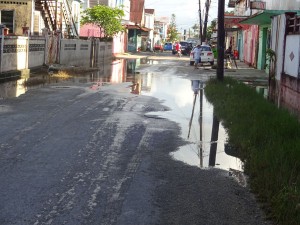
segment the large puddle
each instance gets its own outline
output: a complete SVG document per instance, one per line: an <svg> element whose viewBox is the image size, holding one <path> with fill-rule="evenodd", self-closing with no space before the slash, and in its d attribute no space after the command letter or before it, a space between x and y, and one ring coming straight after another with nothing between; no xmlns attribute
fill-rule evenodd
<svg viewBox="0 0 300 225"><path fill-rule="evenodd" d="M143 73L143 70L139 71L143 64L157 64L158 62L143 59L139 60L116 60L110 65L104 65L100 67L98 71L89 73L85 75L77 75L62 79L52 77L48 75L36 76L31 78L17 79L0 83L0 98L6 98L17 97L24 93L31 88L39 88L50 83L68 82L91 83L91 86L99 82L112 84L116 83L129 82L128 91L134 94L138 94L152 96L161 100L163 104L170 108L170 111L150 113L144 116L151 116L167 118L178 123L181 128L181 132L182 138L188 143L175 152L171 153L175 160L180 160L190 165L196 166L200 168L208 168L212 167L219 168L231 171L243 171L243 164L240 159L236 156L235 151L226 144L227 136L225 129L215 116L213 107L207 100L204 93L205 83L201 80L192 80L169 74Z"/></svg>
<svg viewBox="0 0 300 225"><path fill-rule="evenodd" d="M163 100L163 103L171 109L170 111L151 113L149 114L169 119L176 122L180 125L182 138L188 142L188 144L182 147L177 151L170 154L177 160L180 160L188 164L202 168L214 167L228 170L243 171L243 164L239 158L235 157L229 149L232 149L226 144L227 136L226 131L218 119L214 116L213 107L206 99L204 92L205 83L200 80L189 80L172 76L161 76L152 75L151 91L142 93L142 94L152 96Z"/></svg>

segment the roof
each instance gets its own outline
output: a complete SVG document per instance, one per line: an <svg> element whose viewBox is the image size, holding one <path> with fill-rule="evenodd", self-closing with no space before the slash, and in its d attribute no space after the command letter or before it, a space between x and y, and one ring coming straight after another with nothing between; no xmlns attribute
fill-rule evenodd
<svg viewBox="0 0 300 225"><path fill-rule="evenodd" d="M150 14L154 14L154 9L145 9L145 13Z"/></svg>
<svg viewBox="0 0 300 225"><path fill-rule="evenodd" d="M264 25L271 24L271 19L274 15L275 16L289 12L296 12L298 15L300 12L300 11L292 10L265 10L262 12L260 12L253 15L244 20L240 21L240 24L247 24L260 25Z"/></svg>
<svg viewBox="0 0 300 225"><path fill-rule="evenodd" d="M224 23L228 25L238 25L240 22L241 21L246 19L248 17L242 16L226 15L224 17Z"/></svg>
<svg viewBox="0 0 300 225"><path fill-rule="evenodd" d="M142 27L138 25L127 25L126 28L130 30L131 29L135 29L145 31L147 32L153 30L145 27Z"/></svg>

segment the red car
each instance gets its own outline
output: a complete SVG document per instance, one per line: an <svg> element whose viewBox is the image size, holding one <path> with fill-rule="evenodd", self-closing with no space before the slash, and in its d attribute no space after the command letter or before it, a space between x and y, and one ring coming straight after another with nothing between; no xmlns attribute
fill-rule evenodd
<svg viewBox="0 0 300 225"><path fill-rule="evenodd" d="M162 44L158 43L157 42L154 46L154 51L159 51L163 52L164 49Z"/></svg>

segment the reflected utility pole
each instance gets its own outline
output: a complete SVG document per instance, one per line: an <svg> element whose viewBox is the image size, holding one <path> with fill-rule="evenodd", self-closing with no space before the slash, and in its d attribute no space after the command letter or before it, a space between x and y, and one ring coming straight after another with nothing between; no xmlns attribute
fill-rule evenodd
<svg viewBox="0 0 300 225"><path fill-rule="evenodd" d="M194 93L193 107L191 116L189 124L189 130L187 139L188 137L189 139L190 134L190 130L191 130L192 123L194 112L196 100L197 96L199 92L200 86L200 82L201 84L200 80L191 80L191 83L192 89Z"/></svg>
<svg viewBox="0 0 300 225"><path fill-rule="evenodd" d="M192 123L194 112L195 106L197 95L198 94L194 93L194 97L193 106L192 112L190 120L189 125L188 137L187 138L191 137L190 136L190 134Z"/></svg>
<svg viewBox="0 0 300 225"><path fill-rule="evenodd" d="M210 151L209 160L209 166L215 166L216 157L217 149L218 136L219 130L219 121L217 117L216 117L214 113L213 114L213 122L212 126L211 141Z"/></svg>
<svg viewBox="0 0 300 225"><path fill-rule="evenodd" d="M217 43L218 55L217 74L217 79L222 81L224 78L224 53L225 49L224 47L225 43L225 38L224 19L225 1L226 0L218 0L218 30Z"/></svg>
<svg viewBox="0 0 300 225"><path fill-rule="evenodd" d="M200 88L200 111L199 118L200 132L200 136L199 151L200 167L201 169L203 166L203 130L202 125L203 127L203 83L201 83Z"/></svg>

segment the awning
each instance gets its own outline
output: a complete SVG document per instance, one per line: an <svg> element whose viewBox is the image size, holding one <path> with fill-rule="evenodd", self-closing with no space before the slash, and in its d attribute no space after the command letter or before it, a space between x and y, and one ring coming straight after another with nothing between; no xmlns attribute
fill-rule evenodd
<svg viewBox="0 0 300 225"><path fill-rule="evenodd" d="M265 10L262 12L260 12L253 15L244 20L240 21L240 24L244 24L261 25L266 25L271 24L271 19L274 15L275 16L286 13L287 12L296 12L298 15L300 12L300 11L294 10Z"/></svg>
<svg viewBox="0 0 300 225"><path fill-rule="evenodd" d="M240 22L248 18L245 16L239 16L229 15L225 15L224 18L225 31L229 32L232 31L236 31L242 29L247 29L250 25L241 24Z"/></svg>
<svg viewBox="0 0 300 225"><path fill-rule="evenodd" d="M244 16L225 15L224 16L224 24L229 25L233 25L231 26L237 25L241 22L239 21L242 21L248 18Z"/></svg>
<svg viewBox="0 0 300 225"><path fill-rule="evenodd" d="M127 25L126 28L129 29L134 29L141 30L147 32L151 31L151 29L150 28L142 27L138 26L140 25Z"/></svg>

